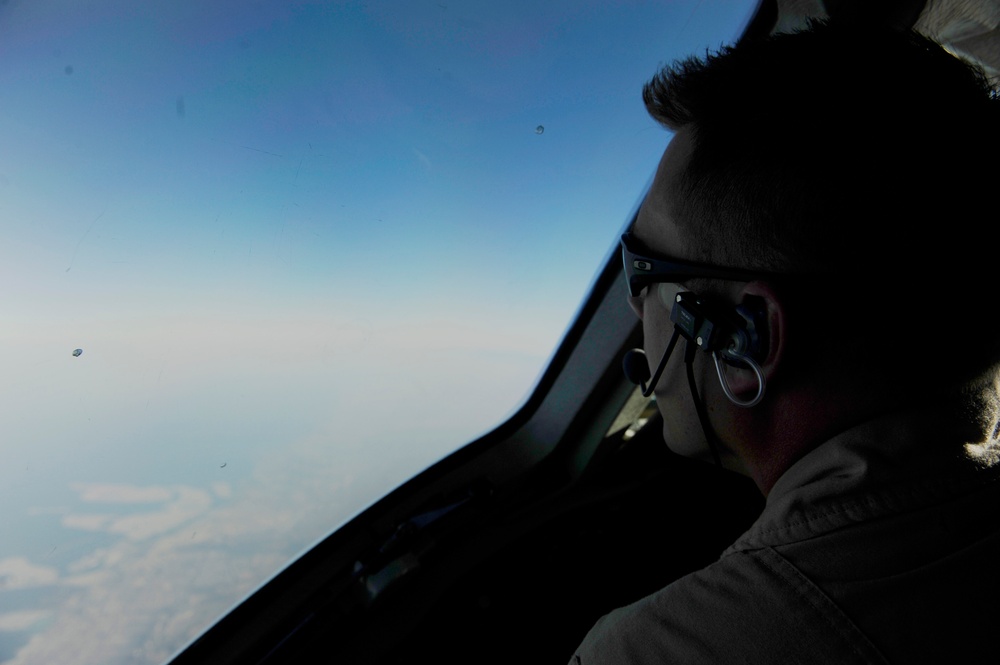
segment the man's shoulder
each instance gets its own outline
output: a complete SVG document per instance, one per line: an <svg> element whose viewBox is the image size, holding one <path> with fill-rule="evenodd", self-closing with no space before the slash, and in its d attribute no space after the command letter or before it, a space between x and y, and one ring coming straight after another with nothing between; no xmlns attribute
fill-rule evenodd
<svg viewBox="0 0 1000 665"><path fill-rule="evenodd" d="M572 662L587 665L598 663L703 663L732 662L755 663L884 663L870 643L822 592L774 550L765 548L756 551L732 552L710 566L681 578L648 597L604 616L588 634Z"/></svg>

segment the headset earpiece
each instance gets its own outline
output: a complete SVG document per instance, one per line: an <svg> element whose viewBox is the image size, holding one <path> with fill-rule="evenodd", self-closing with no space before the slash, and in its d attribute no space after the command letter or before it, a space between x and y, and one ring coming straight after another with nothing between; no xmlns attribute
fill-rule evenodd
<svg viewBox="0 0 1000 665"><path fill-rule="evenodd" d="M742 322L733 337L733 351L738 355L748 356L759 362L763 361L767 353L768 342L767 337L768 327L767 329L766 311L762 299L754 297L747 302L735 307L735 313Z"/></svg>
<svg viewBox="0 0 1000 665"><path fill-rule="evenodd" d="M687 363L694 359L695 347L712 354L720 384L728 399L738 406L751 407L759 403L765 392L765 377L757 359L766 347L761 338L766 329L764 309L751 303L735 307L704 300L691 292L681 292L676 295L670 316L675 328L675 335L680 334L695 344L688 346ZM752 371L757 378L758 390L753 398L746 400L733 393L722 367L722 363Z"/></svg>
<svg viewBox="0 0 1000 665"><path fill-rule="evenodd" d="M678 338L682 335L687 341L685 357L693 396L695 392L691 367L698 348L711 354L722 389L729 400L739 407L753 407L764 397L766 379L755 356L762 353L766 346L761 339L766 330L765 309L753 301L737 307L701 299L696 293L684 291L679 293L660 284L657 290L658 297L670 310L670 318L674 325L674 332L648 388L643 385L643 396L652 392ZM758 388L756 394L748 400L736 395L731 389L723 368L723 363L751 370L756 377ZM631 375L630 366L626 368L626 375Z"/></svg>
<svg viewBox="0 0 1000 665"><path fill-rule="evenodd" d="M734 308L704 299L691 292L673 294L674 300L670 305L672 322L679 328L682 335L691 340L704 351L718 351L728 358L746 356L759 361L767 344L761 339L766 331L764 310L753 303L740 305ZM671 291L660 288L659 294L662 301Z"/></svg>

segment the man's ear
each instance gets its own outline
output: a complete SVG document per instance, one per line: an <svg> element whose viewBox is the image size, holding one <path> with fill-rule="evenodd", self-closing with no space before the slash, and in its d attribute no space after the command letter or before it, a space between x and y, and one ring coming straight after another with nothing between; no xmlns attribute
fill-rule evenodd
<svg viewBox="0 0 1000 665"><path fill-rule="evenodd" d="M751 349L751 355L757 362L768 384L780 370L783 361L786 338L786 320L785 303L768 283L755 280L744 285L738 296L738 312L747 322L747 333L757 341L756 348ZM732 367L727 370L727 378L730 389L737 394L754 393L758 388L758 379L752 370Z"/></svg>

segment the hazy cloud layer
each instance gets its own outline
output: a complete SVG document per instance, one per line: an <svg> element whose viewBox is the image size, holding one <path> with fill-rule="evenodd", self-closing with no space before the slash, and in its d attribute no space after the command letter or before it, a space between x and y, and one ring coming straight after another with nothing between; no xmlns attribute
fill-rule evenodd
<svg viewBox="0 0 1000 665"><path fill-rule="evenodd" d="M0 590L23 589L56 584L59 574L55 568L34 564L24 557L10 557L0 560Z"/></svg>
<svg viewBox="0 0 1000 665"><path fill-rule="evenodd" d="M208 488L151 486L73 485L82 498L96 507L104 503L138 511L125 517L104 512L64 514L62 524L118 536L115 544L95 550L68 565L63 573L19 557L0 561L0 572L10 588L56 584L69 594L68 600L50 613L37 608L0 616L0 629L23 630L47 621L45 629L34 635L9 663L17 665L163 662L299 553L375 497L385 479L377 462L361 455L331 456L332 435L321 434L258 459L252 479L235 486L219 482Z"/></svg>
<svg viewBox="0 0 1000 665"><path fill-rule="evenodd" d="M70 486L79 493L81 500L86 502L131 504L138 503L154 503L166 501L173 497L173 492L166 488L160 487L142 487L131 485L115 484L74 483Z"/></svg>
<svg viewBox="0 0 1000 665"><path fill-rule="evenodd" d="M10 632L13 631L23 631L28 630L47 618L52 613L45 611L19 611L0 614L0 631Z"/></svg>

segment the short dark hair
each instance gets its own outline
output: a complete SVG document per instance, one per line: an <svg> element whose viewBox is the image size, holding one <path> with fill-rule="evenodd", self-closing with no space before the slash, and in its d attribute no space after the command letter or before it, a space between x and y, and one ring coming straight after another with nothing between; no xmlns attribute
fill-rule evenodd
<svg viewBox="0 0 1000 665"><path fill-rule="evenodd" d="M643 97L650 114L668 129L692 129L694 151L674 198L674 217L706 261L726 265L786 272L821 273L870 291L871 314L894 320L947 306L943 298L961 308L978 307L972 330L992 323L995 255L1000 242L993 200L1000 181L997 158L1000 145L1000 100L983 73L915 32L816 21L803 31L747 41L665 67L644 88ZM982 365L982 350L970 354ZM1000 332L989 334L1000 348Z"/></svg>

